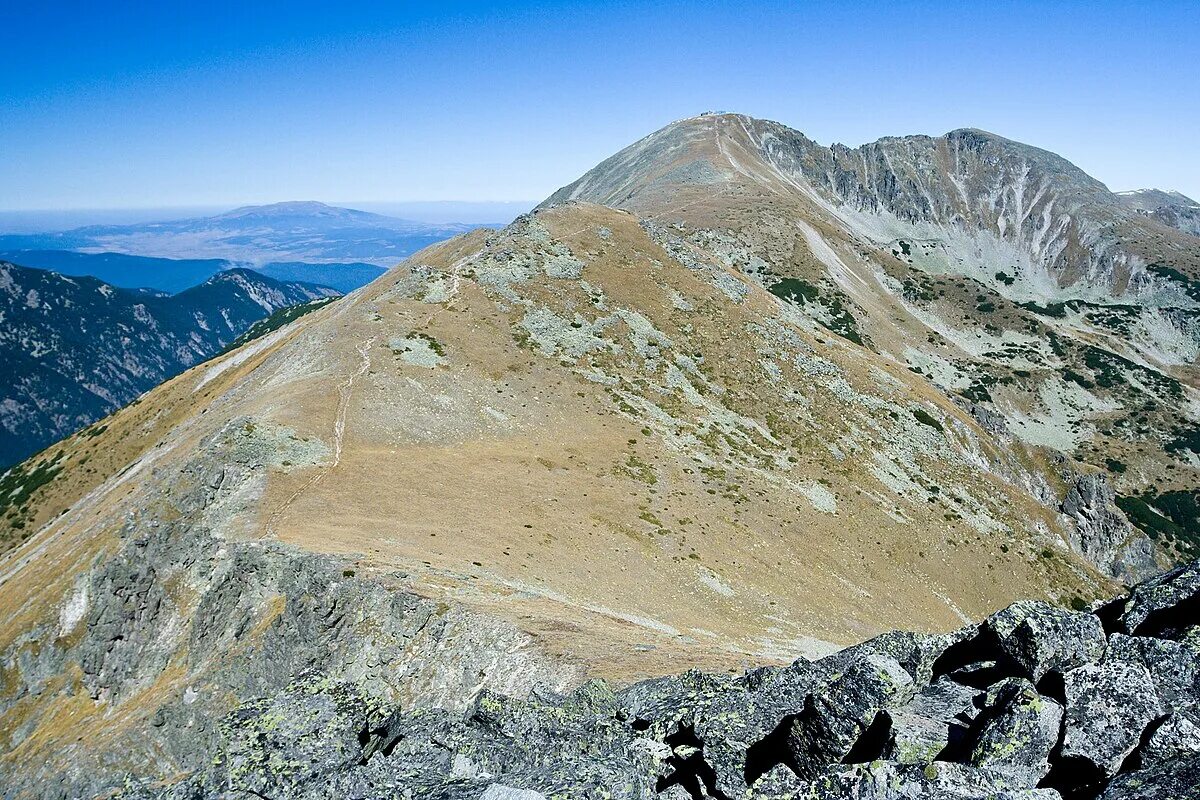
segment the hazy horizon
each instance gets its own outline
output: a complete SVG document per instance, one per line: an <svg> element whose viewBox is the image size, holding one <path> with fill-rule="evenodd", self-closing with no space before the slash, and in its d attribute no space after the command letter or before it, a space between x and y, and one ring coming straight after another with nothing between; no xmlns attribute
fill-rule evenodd
<svg viewBox="0 0 1200 800"><path fill-rule="evenodd" d="M18 234L59 232L92 225L130 225L154 222L164 222L216 215L249 205L268 205L272 203L237 203L216 205L116 208L0 209L0 234ZM540 200L483 202L469 201L406 201L390 202L316 200L330 206L360 210L417 222L431 223L506 224L518 215L532 209ZM295 198L273 202L292 202Z"/></svg>

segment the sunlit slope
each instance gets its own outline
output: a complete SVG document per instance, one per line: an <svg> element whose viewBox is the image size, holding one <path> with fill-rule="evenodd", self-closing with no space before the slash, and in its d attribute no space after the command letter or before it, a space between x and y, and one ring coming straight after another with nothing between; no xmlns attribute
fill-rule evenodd
<svg viewBox="0 0 1200 800"><path fill-rule="evenodd" d="M808 637L844 643L902 623L945 629L1020 596L1090 596L1092 579L1062 541L1055 517L1031 497L1023 459L994 447L969 418L905 370L837 337L815 335L794 324L790 307L698 249L672 258L630 214L577 204L520 221L486 241L478 234L438 247L347 299L151 393L101 431L64 448L116 453L145 454L128 473L101 486L7 561L4 593L50 592L48 580L28 584L18 565L36 551L38 564L95 546L100 520L156 498L170 508L173 473L186 470L200 447L251 450L261 464L250 478L222 489L202 514L204 523L227 537L266 537L359 560L363 567L401 573L419 590L500 612L601 672L653 671L656 647L723 662L803 653ZM73 469L40 491L65 505Z"/></svg>

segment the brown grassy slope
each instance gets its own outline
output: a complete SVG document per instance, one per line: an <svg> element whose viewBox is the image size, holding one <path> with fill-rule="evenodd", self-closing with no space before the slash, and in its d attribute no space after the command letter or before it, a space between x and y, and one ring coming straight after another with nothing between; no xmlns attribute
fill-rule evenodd
<svg viewBox="0 0 1200 800"><path fill-rule="evenodd" d="M787 307L718 263L685 268L650 239L633 216L595 206L575 205L539 214L484 243L482 233L432 248L354 296L303 319L276 339L184 374L126 411L92 441L102 450L177 462L206 435L237 416L288 429L329 449L311 465L277 465L259 499L210 520L228 536L277 537L307 549L357 558L362 569L401 575L414 590L498 613L537 635L548 649L616 678L670 671L688 663L728 667L811 652L814 639L846 644L889 628L949 629L1020 597L1090 596L1102 585L1061 546L1054 519L1023 489L1021 465L993 446L959 411L905 370L836 337L811 334L789 321ZM111 478L66 516L5 560L0 605L19 610L0 633L7 644L32 619L50 613L126 509L155 495L153 463L124 480ZM45 489L60 503L83 490L66 483Z"/></svg>

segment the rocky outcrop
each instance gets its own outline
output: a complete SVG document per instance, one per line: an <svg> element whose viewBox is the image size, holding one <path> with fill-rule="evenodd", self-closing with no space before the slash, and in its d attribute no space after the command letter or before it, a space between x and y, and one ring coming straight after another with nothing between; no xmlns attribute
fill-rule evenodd
<svg viewBox="0 0 1200 800"><path fill-rule="evenodd" d="M239 541L222 535L230 504L254 502L267 466L283 458L321 455L317 449L239 417L204 443L178 475L158 472L159 487L174 494L170 513L130 512L119 532L115 553L80 576L61 613L30 629L0 653L0 793L0 797L68 798L101 795L122 785L127 774L154 781L204 768L232 730L223 719L246 698L277 695L298 675L322 675L320 687L338 686L362 708L465 709L482 690L523 698L536 684L562 690L581 681L577 667L547 659L527 635L504 621L417 596L392 582L357 574L353 563L264 540ZM25 710L29 703L55 696L98 710L91 718L76 717L70 742L49 752L39 743L51 721ZM330 743L342 732L319 714L318 743Z"/></svg>
<svg viewBox="0 0 1200 800"><path fill-rule="evenodd" d="M1144 579L1158 571L1152 543L1146 535L1132 526L1116 505L1115 493L1103 475L1097 473L1087 474L1069 473L1068 478L1071 482L1059 510L1069 519L1073 547L1104 573L1129 583Z"/></svg>
<svg viewBox="0 0 1200 800"><path fill-rule="evenodd" d="M815 662L756 669L739 676L690 672L617 690L593 681L566 695L540 689L521 701L486 690L464 711L385 709L350 685L308 670L282 691L245 704L220 724L220 743L208 768L173 787L132 787L128 797L213 798L243 794L275 798L584 798L805 798L812 800L913 798L1034 800L1194 798L1200 769L1200 614L1200 561L1164 575L1094 613L1072 612L1039 603L1018 603L976 626L943 637L890 633Z"/></svg>

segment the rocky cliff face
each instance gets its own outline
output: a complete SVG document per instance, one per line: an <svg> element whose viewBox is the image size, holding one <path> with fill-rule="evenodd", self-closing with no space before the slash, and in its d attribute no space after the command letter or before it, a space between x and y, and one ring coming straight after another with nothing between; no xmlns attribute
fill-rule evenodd
<svg viewBox="0 0 1200 800"><path fill-rule="evenodd" d="M1200 236L1200 203L1176 191L1165 191L1154 189L1144 189L1117 193L1122 201L1138 212L1146 215L1164 224L1195 236Z"/></svg>
<svg viewBox="0 0 1200 800"><path fill-rule="evenodd" d="M0 395L0 465L7 466L105 416L170 377L219 352L255 322L282 308L337 294L331 290L299 283L281 283L247 270L229 270L176 295L116 288L90 277L70 277L0 261L0 358L5 362L7 379Z"/></svg>
<svg viewBox="0 0 1200 800"><path fill-rule="evenodd" d="M1161 576L1091 614L1035 603L1019 602L980 623L943 636L890 633L817 661L751 670L739 676L690 672L618 689L593 681L565 695L543 687L522 701L485 691L463 711L390 709L348 684L308 672L277 693L250 701L220 723L216 755L203 773L175 786L134 788L127 795L140 798L218 798L240 793L272 798L426 797L528 800L603 796L617 798L797 798L847 800L929 797L943 800L1100 798L1106 800L1195 797L1200 775L1200 562Z"/></svg>

